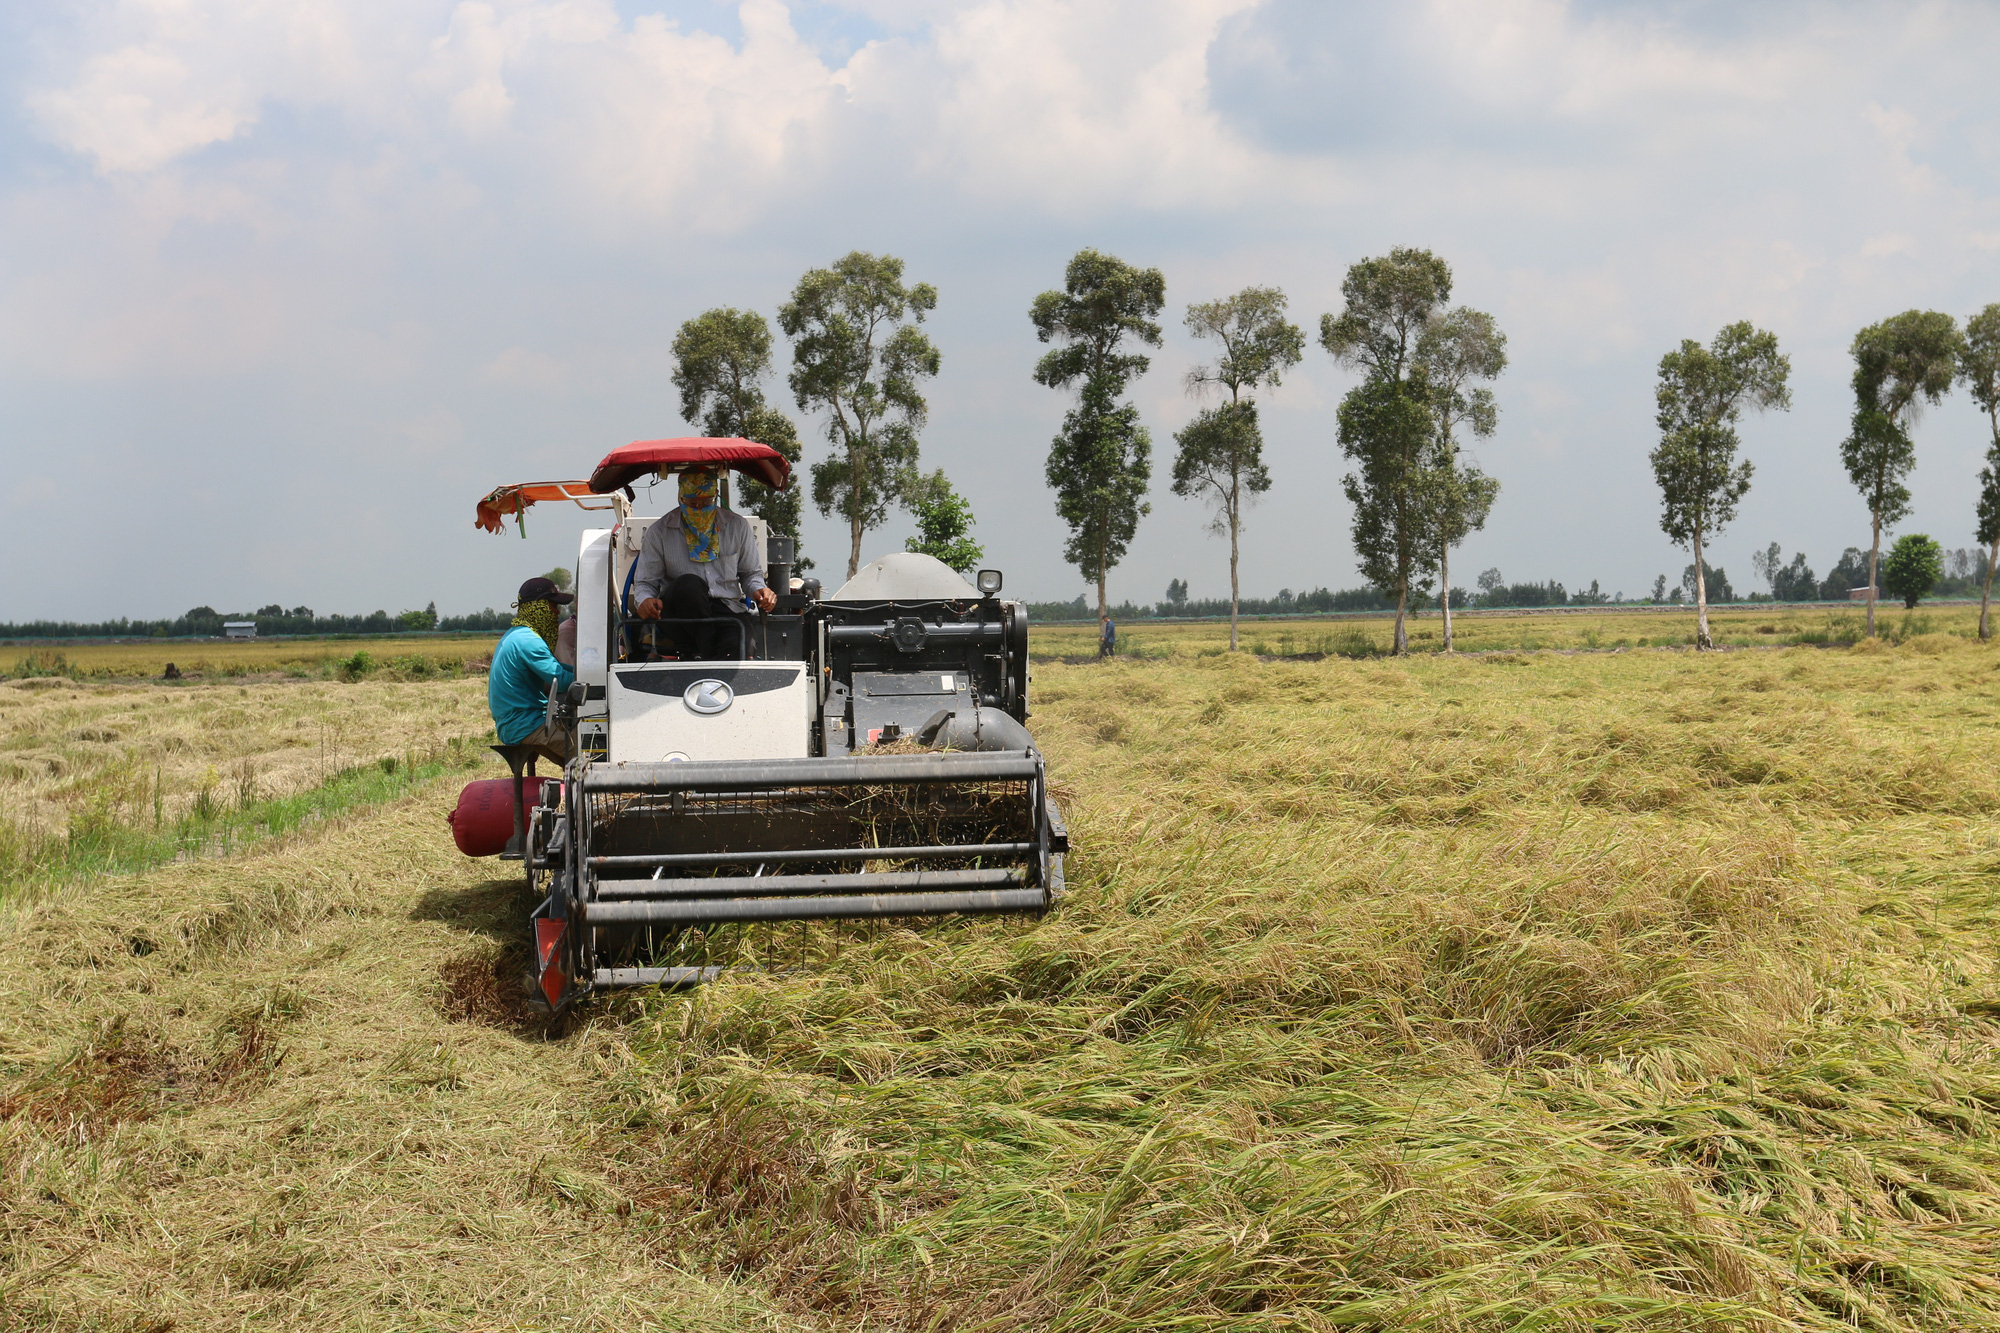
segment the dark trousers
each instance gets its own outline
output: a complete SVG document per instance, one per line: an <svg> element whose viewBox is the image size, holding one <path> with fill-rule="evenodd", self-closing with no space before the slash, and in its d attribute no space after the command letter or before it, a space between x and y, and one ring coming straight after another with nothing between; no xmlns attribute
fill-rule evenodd
<svg viewBox="0 0 2000 1333"><path fill-rule="evenodd" d="M732 610L728 600L711 596L706 581L701 575L690 573L676 577L664 592L662 618L667 621L724 618L740 623L744 618ZM742 641L730 624L671 624L666 627L679 658L698 660L735 659L742 650Z"/></svg>

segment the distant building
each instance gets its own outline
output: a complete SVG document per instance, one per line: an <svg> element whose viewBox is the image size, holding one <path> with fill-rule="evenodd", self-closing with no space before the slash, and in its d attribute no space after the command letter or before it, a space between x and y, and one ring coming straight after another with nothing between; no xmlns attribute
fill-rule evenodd
<svg viewBox="0 0 2000 1333"><path fill-rule="evenodd" d="M1867 601L1870 596L1871 589L1866 586L1849 590L1850 601L1861 602ZM1876 601L1882 600L1877 589Z"/></svg>
<svg viewBox="0 0 2000 1333"><path fill-rule="evenodd" d="M224 637L230 639L254 639L257 634L256 621L236 621L223 623Z"/></svg>

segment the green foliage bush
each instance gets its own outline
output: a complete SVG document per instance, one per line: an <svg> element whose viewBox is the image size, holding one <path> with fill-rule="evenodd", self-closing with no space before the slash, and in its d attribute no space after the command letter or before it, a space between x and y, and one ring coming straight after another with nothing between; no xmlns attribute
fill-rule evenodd
<svg viewBox="0 0 2000 1333"><path fill-rule="evenodd" d="M1914 609L1921 597L1931 592L1943 575L1943 552L1939 543L1926 534L1907 534L1897 540L1884 562L1882 587L1887 592L1903 599L1906 607Z"/></svg>

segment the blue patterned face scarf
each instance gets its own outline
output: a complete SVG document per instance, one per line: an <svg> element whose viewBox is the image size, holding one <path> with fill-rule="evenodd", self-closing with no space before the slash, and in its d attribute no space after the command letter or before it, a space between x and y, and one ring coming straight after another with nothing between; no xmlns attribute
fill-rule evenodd
<svg viewBox="0 0 2000 1333"><path fill-rule="evenodd" d="M699 470L680 473L678 491L688 558L694 563L710 563L718 554L716 522L719 511L719 489L717 477L713 472Z"/></svg>

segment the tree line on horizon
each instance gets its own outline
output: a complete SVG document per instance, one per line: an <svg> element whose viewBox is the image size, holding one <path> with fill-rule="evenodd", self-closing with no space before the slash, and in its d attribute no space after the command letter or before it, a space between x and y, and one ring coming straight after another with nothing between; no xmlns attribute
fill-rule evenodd
<svg viewBox="0 0 2000 1333"><path fill-rule="evenodd" d="M1466 443L1494 434L1499 408L1489 384L1507 368L1507 338L1489 313L1452 303L1453 272L1430 250L1400 247L1350 265L1342 284L1343 310L1319 317L1318 345L1357 378L1336 411L1335 441L1352 469L1343 477L1358 571L1395 617L1394 652L1408 652L1406 615L1436 593L1446 651L1452 650L1451 610L1474 600L1450 583L1450 551L1486 523L1500 488L1466 453ZM939 298L930 283L906 283L902 259L856 251L803 275L776 314L793 356L786 383L800 412L820 414L830 453L806 469L814 508L849 527L848 577L858 571L865 535L902 507L918 527L906 546L968 571L984 558L971 507L940 469L922 470L919 438L929 411L922 387L941 370L942 354L920 326ZM1165 275L1087 247L1067 262L1061 287L1038 294L1027 311L1038 340L1051 347L1031 368L1035 382L1073 396L1043 469L1068 533L1063 556L1095 588L1099 621L1112 614L1106 584L1151 508L1152 438L1128 392L1162 342ZM2000 559L2000 302L1960 326L1943 312L1911 310L1861 330L1853 341L1855 409L1840 457L1872 516L1865 586L1868 635L1875 632L1875 590L1926 591L1942 576L1943 549L1926 534L1906 534L1882 563L1883 531L1909 515L1914 421L1958 383L1988 415L1993 434L1975 508L1982 577L1981 638L1988 637L1992 571ZM1656 395L1659 442L1649 456L1663 500L1661 528L1694 556L1678 590L1657 579L1652 601L1684 591L1697 610L1697 645L1712 646L1706 617L1715 571L1706 550L1748 491L1754 469L1740 454L1738 425L1745 410L1788 410L1790 366L1774 334L1738 320L1704 346L1689 338L1660 359ZM1238 643L1240 541L1249 507L1274 484L1264 458L1257 400L1303 360L1306 340L1278 286L1258 286L1186 307L1185 328L1216 351L1184 377L1188 393L1204 403L1175 435L1171 490L1210 508L1210 532L1228 540L1232 650ZM758 439L800 466L804 453L797 424L765 396L776 341L762 313L720 306L683 321L671 345L682 416L709 435ZM255 613L262 633L381 633L421 627L483 629L495 611L440 620L435 611L328 618L272 606ZM806 485L775 491L745 477L739 505L798 543ZM1802 554L1781 565L1776 543L1753 561L1779 601L1815 582ZM223 616L201 606L172 621L117 621L127 634L218 633ZM1561 585L1510 585L1509 596L1547 599ZM1850 576L1851 547L1817 592ZM1482 574L1480 602L1497 605Z"/></svg>
<svg viewBox="0 0 2000 1333"><path fill-rule="evenodd" d="M1864 583L1848 585L1866 588L1866 634L1875 635L1875 605L1881 590L1896 592L1911 606L1944 575L1942 547L1927 534L1905 534L1882 563L1883 530L1909 515L1912 495L1905 482L1916 461L1911 429L1924 406L1937 404L1955 384L1963 385L1987 417L1993 434L1974 507L1975 537L1982 547L1980 638L1989 638L1992 572L2000 556L2000 302L1975 313L1963 330L1948 313L1912 309L1862 329L1852 341L1854 406L1848 435L1839 445L1843 466L1870 509L1871 529ZM1661 358L1656 399L1660 441L1650 457L1663 498L1662 530L1691 550L1698 648L1711 648L1704 542L1732 519L1755 471L1749 459L1739 459L1737 424L1744 410L1788 410L1790 361L1779 352L1776 335L1740 320L1723 328L1706 348L1690 338ZM1795 592L1812 581L1803 554L1784 566L1776 542L1757 559L1760 575Z"/></svg>
<svg viewBox="0 0 2000 1333"><path fill-rule="evenodd" d="M1603 590L1597 579L1572 591L1560 580L1509 582L1496 567L1479 574L1474 590L1454 585L1450 590L1451 609L1524 610L1564 607L1694 605L1695 569L1689 564L1675 584L1661 573L1648 594L1634 598ZM1866 587L1868 548L1848 546L1823 581L1816 579L1802 554L1787 566L1775 541L1751 557L1757 578L1771 582L1772 592L1738 592L1724 568L1711 566L1705 571L1709 602L1739 605L1848 602L1850 591ZM1975 548L1933 551L1935 559L1915 569L1909 582L1898 582L1896 552L1884 558L1884 591L1895 593L1913 608L1922 596L1978 597L1991 566L1986 552ZM1301 591L1284 588L1272 597L1243 596L1233 605L1243 617L1393 612L1396 599L1373 586L1333 589L1322 587ZM1194 598L1185 579L1171 579L1163 599L1150 603L1122 602L1105 608L1113 621L1226 617L1233 611L1231 598ZM1086 593L1068 601L1030 601L1030 614L1037 620L1074 621L1093 617ZM1935 547L1927 536L1909 539Z"/></svg>
<svg viewBox="0 0 2000 1333"><path fill-rule="evenodd" d="M0 624L0 639L221 637L226 622L254 622L259 636L383 636L403 633L501 631L511 624L513 611L488 609L459 616L439 616L434 601L422 610L407 610L393 616L384 610L354 615L318 613L306 605L287 608L272 603L254 611L219 612L207 605L196 606L178 616L153 619L117 618L101 622L35 621Z"/></svg>

